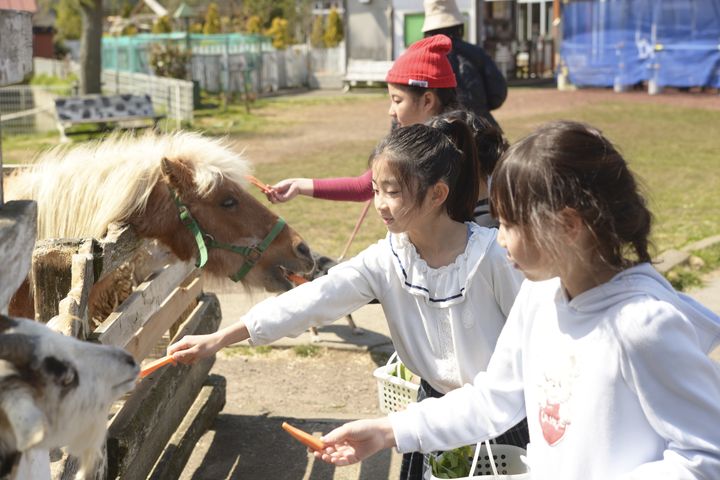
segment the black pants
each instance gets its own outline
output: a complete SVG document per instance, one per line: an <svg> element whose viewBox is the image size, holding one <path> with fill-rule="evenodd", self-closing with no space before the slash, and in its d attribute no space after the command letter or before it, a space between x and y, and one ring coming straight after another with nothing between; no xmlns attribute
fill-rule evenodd
<svg viewBox="0 0 720 480"><path fill-rule="evenodd" d="M403 455L401 467L400 480L423 480L424 458L424 454L417 452L411 452ZM517 446L525 449L529 441L529 435L527 419L523 420L500 436L492 440L491 443L504 444ZM418 393L418 402L428 398L441 398L443 394L435 390L426 381L422 380Z"/></svg>

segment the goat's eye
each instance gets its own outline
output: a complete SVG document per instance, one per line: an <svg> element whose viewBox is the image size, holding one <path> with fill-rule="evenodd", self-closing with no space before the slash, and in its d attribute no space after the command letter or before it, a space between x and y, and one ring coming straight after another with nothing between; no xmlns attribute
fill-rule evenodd
<svg viewBox="0 0 720 480"><path fill-rule="evenodd" d="M221 206L224 208L230 208L234 207L238 203L236 199L232 197L229 197L222 201Z"/></svg>
<svg viewBox="0 0 720 480"><path fill-rule="evenodd" d="M43 362L43 369L51 376L52 376L57 383L63 386L69 386L75 383L77 378L76 372L74 368L66 363L54 357L46 357Z"/></svg>

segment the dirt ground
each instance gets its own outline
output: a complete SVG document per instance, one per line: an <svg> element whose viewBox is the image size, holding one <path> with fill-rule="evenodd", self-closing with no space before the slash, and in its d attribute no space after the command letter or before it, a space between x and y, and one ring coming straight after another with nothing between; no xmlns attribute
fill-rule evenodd
<svg viewBox="0 0 720 480"><path fill-rule="evenodd" d="M317 356L300 357L290 347L256 355L248 355L232 350L220 354L212 372L227 378L227 403L211 430L203 436L182 475L182 479L302 480L378 480L398 477L399 457L395 452L386 452L360 466L335 469L313 460L304 448L289 438L279 427L285 420L313 433L325 432L351 419L378 416L376 383L371 373L378 363L366 349L321 349ZM260 114L293 123L281 136L262 136L238 140L238 146L255 163L287 161L297 151L311 152L326 149L334 136L331 132L341 132L345 140L377 140L388 132L387 99L374 96L367 101L326 105L316 104L303 109L301 119L297 110L266 108ZM643 92L631 92L620 95L606 90L584 90L564 93L550 88L513 90L505 104L495 115L498 121L609 101L646 102L720 109L717 95L669 93L652 97ZM328 95L310 92L304 95Z"/></svg>

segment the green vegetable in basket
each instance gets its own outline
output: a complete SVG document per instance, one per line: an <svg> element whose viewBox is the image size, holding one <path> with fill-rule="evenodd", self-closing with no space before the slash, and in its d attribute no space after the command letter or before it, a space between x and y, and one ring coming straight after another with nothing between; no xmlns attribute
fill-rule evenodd
<svg viewBox="0 0 720 480"><path fill-rule="evenodd" d="M395 376L407 381L412 381L414 375L404 364L400 363L398 368L393 368L390 372L391 376Z"/></svg>
<svg viewBox="0 0 720 480"><path fill-rule="evenodd" d="M473 451L471 446L464 446L443 453L437 456L433 455L430 456L430 465L432 469L432 474L436 477L442 479L456 479L470 476L470 471L472 464Z"/></svg>

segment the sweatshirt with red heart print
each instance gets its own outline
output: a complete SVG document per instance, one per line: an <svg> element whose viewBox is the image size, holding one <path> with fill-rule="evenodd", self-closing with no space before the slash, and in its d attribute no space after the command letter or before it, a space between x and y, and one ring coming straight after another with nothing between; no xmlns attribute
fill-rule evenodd
<svg viewBox="0 0 720 480"><path fill-rule="evenodd" d="M696 302L676 292L650 264L641 264L620 273L607 282L568 300L558 278L539 282L524 281L486 371L476 375L474 382L437 399L428 399L390 416L398 449L402 452L444 450L493 438L527 415L531 442L526 450L532 480L695 479L720 479L720 369L706 354L720 342L720 318Z"/></svg>

